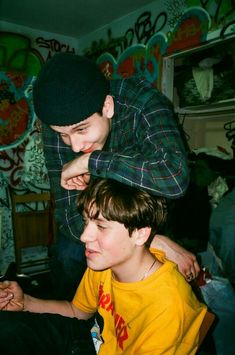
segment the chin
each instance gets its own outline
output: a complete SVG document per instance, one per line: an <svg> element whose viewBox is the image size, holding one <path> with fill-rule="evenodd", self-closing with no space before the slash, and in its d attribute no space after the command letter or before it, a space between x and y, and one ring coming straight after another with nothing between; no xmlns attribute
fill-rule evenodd
<svg viewBox="0 0 235 355"><path fill-rule="evenodd" d="M109 268L111 266L99 265L94 265L94 263L91 263L87 262L87 266L94 271L103 271Z"/></svg>

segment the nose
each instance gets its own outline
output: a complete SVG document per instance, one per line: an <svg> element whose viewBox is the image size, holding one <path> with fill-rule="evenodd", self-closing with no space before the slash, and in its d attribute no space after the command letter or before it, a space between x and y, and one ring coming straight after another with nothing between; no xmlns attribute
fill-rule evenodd
<svg viewBox="0 0 235 355"><path fill-rule="evenodd" d="M70 140L71 148L73 151L73 152L77 153L81 151L83 148L83 143L79 141L78 136L70 136Z"/></svg>
<svg viewBox="0 0 235 355"><path fill-rule="evenodd" d="M92 222L88 222L86 226L85 226L83 231L80 237L80 240L84 243L90 242L95 240L96 239L95 234L95 229L93 225L92 226Z"/></svg>

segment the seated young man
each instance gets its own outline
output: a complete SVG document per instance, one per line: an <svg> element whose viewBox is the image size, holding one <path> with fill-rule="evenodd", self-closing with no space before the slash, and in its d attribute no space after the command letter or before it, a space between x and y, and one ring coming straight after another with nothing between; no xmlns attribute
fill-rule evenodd
<svg viewBox="0 0 235 355"><path fill-rule="evenodd" d="M62 354L92 354L92 349L87 321L95 315L97 336L94 341L97 353L106 355L131 354L195 354L197 349L199 330L207 308L198 301L192 291L191 287L177 270L177 265L164 259L164 255L156 250L149 250L148 246L162 221L165 213L163 200L150 195L146 192L122 184L113 180L96 180L79 196L78 209L83 212L85 227L81 239L85 246L85 253L88 267L78 288L72 302L38 299L24 293L16 282L7 281L0 283L0 309L7 311L25 311L23 312L0 312L0 350L5 354ZM79 352L88 339L86 351Z"/></svg>

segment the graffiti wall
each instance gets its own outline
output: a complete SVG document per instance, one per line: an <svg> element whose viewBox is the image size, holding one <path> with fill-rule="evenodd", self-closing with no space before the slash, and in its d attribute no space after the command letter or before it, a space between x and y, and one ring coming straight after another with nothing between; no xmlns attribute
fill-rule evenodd
<svg viewBox="0 0 235 355"><path fill-rule="evenodd" d="M136 12L131 14L127 17L120 19L93 33L87 35L79 41L79 50L85 54L96 57L105 52L111 53L116 59L126 49L132 45L137 44L146 44L154 34L161 32L165 33L167 37L171 36L185 12L190 9L197 8L203 10L207 13L210 20L210 27L209 31L212 32L218 29L225 31L234 24L234 2L231 0L174 0L164 0L162 1L155 1Z"/></svg>
<svg viewBox="0 0 235 355"><path fill-rule="evenodd" d="M35 78L43 63L57 52L75 52L76 41L73 39L69 39L51 34L27 30L19 32L18 26L12 26L12 28L0 32L0 223L1 227L0 234L0 274L4 272L7 267L14 258L14 246L11 221L11 205L9 188L16 190L17 193L25 193L30 191L41 192L50 188L44 160L40 130L38 123L34 114L32 99L32 85Z"/></svg>
<svg viewBox="0 0 235 355"><path fill-rule="evenodd" d="M221 0L223 1L210 0L206 1L202 0L166 0L161 2L156 1L143 9L134 18L132 13L132 23L129 18L121 19L87 36L80 42L79 51L88 56L97 60L101 68L108 77L116 78L121 77L127 77L135 74L142 73L155 85L160 87L161 75L161 56L167 55L197 46L203 43L235 34L235 6L233 1Z"/></svg>

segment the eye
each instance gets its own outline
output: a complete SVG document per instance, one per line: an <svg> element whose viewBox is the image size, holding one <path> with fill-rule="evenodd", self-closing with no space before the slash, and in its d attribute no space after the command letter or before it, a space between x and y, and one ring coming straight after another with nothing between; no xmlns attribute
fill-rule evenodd
<svg viewBox="0 0 235 355"><path fill-rule="evenodd" d="M77 133L82 133L86 132L88 127L87 126L83 126L81 127L77 127L76 132Z"/></svg>
<svg viewBox="0 0 235 355"><path fill-rule="evenodd" d="M105 226L101 224L97 224L97 228L102 231L106 229L106 227Z"/></svg>

